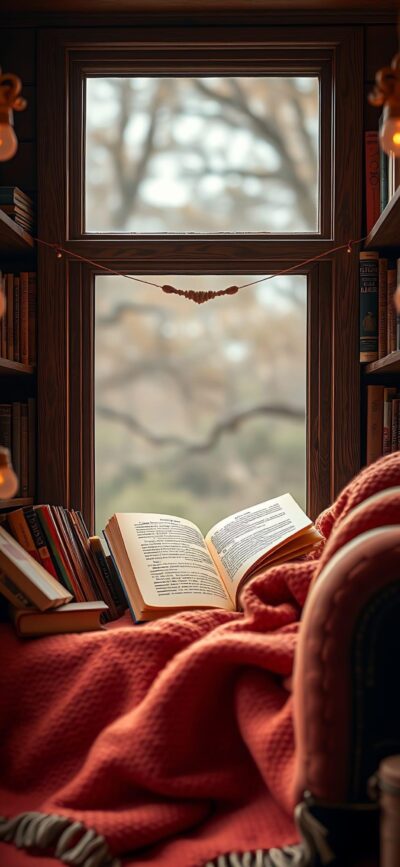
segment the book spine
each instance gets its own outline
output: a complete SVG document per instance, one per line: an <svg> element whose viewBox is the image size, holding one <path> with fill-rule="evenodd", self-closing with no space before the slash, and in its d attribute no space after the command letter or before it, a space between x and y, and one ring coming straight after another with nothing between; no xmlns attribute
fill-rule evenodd
<svg viewBox="0 0 400 867"><path fill-rule="evenodd" d="M380 154L380 211L382 212L388 203L389 198L388 195L388 157L387 153L380 148L379 150ZM382 118L379 123L382 124Z"/></svg>
<svg viewBox="0 0 400 867"><path fill-rule="evenodd" d="M387 275L388 261L384 258L380 258L378 263L379 269L378 311L378 355L380 359L387 355Z"/></svg>
<svg viewBox="0 0 400 867"><path fill-rule="evenodd" d="M0 323L1 341L0 353L2 358L7 358L7 310L1 319ZM5 300L7 292L6 279L4 274L1 277L1 287Z"/></svg>
<svg viewBox="0 0 400 867"><path fill-rule="evenodd" d="M16 509L8 515L8 524L12 534L19 543L35 560L43 565L31 533L30 528L25 516L23 509Z"/></svg>
<svg viewBox="0 0 400 867"><path fill-rule="evenodd" d="M367 466L382 456L383 446L383 386L370 385L367 391Z"/></svg>
<svg viewBox="0 0 400 867"><path fill-rule="evenodd" d="M120 597L112 576L110 572L106 558L102 548L100 539L97 537L90 537L89 542L91 553L95 560L101 573L104 582L113 603L113 608L111 612L114 620L115 619L122 614L123 609L121 605Z"/></svg>
<svg viewBox="0 0 400 867"><path fill-rule="evenodd" d="M58 532L55 527L53 519L49 514L45 506L37 506L33 508L38 517L44 534L53 557L57 572L57 577L66 588L73 594L73 586L70 580L67 567L60 549L60 541Z"/></svg>
<svg viewBox="0 0 400 867"><path fill-rule="evenodd" d="M58 574L53 562L37 516L32 507L25 507L23 511L24 515L32 536L41 564L54 578L58 579Z"/></svg>
<svg viewBox="0 0 400 867"><path fill-rule="evenodd" d="M398 436L399 422L399 413L400 399L396 397L392 401L392 421L391 444L391 452L397 451Z"/></svg>
<svg viewBox="0 0 400 867"><path fill-rule="evenodd" d="M20 277L20 306L21 314L20 318L21 324L21 347L20 345L21 361L24 364L29 364L29 358L28 339L29 331L28 304L28 272L21 272Z"/></svg>
<svg viewBox="0 0 400 867"><path fill-rule="evenodd" d="M37 317L36 277L36 272L28 272L28 344L29 364L35 365L36 361L36 351Z"/></svg>
<svg viewBox="0 0 400 867"><path fill-rule="evenodd" d="M12 451L12 415L11 404L0 404L0 444Z"/></svg>
<svg viewBox="0 0 400 867"><path fill-rule="evenodd" d="M21 496L26 498L28 495L28 409L27 404L22 404L21 407L21 476L20 480Z"/></svg>
<svg viewBox="0 0 400 867"><path fill-rule="evenodd" d="M116 563L115 558L112 551L111 545L107 537L107 529L103 529L103 533L110 555L113 565L115 573L116 574L126 601L126 606L129 610L135 623L138 623L137 617L133 608L124 582L121 574Z"/></svg>
<svg viewBox="0 0 400 867"><path fill-rule="evenodd" d="M14 361L21 362L20 347L20 279L18 276L14 276L14 291L13 322L14 350Z"/></svg>
<svg viewBox="0 0 400 867"><path fill-rule="evenodd" d="M7 294L6 292L7 308L6 312L7 320L7 358L10 360L14 360L14 340L13 336L14 322L14 315L13 311L14 301L14 275L9 273L6 275L7 285Z"/></svg>
<svg viewBox="0 0 400 867"><path fill-rule="evenodd" d="M22 608L31 607L32 603L28 598L5 573L1 568L0 571L0 593L16 608Z"/></svg>
<svg viewBox="0 0 400 867"><path fill-rule="evenodd" d="M33 498L35 498L36 486L36 400L33 398L29 398L28 401L28 495Z"/></svg>
<svg viewBox="0 0 400 867"><path fill-rule="evenodd" d="M394 304L393 297L396 290L397 278L397 272L395 263L388 263L387 280L387 350L389 354L396 350L396 330L397 326L395 309Z"/></svg>
<svg viewBox="0 0 400 867"><path fill-rule="evenodd" d="M392 401L396 393L396 388L384 388L383 421L383 455L391 454L392 421Z"/></svg>
<svg viewBox="0 0 400 867"><path fill-rule="evenodd" d="M378 356L378 300L379 278L379 258L378 253L372 252L360 252L360 270L360 362L369 362L377 360Z"/></svg>
<svg viewBox="0 0 400 867"><path fill-rule="evenodd" d="M16 401L11 405L12 421L12 460L15 472L20 481L21 475L21 403Z"/></svg>
<svg viewBox="0 0 400 867"><path fill-rule="evenodd" d="M380 214L380 157L377 131L367 131L365 134L365 157L366 179L366 230L367 234L371 231Z"/></svg>

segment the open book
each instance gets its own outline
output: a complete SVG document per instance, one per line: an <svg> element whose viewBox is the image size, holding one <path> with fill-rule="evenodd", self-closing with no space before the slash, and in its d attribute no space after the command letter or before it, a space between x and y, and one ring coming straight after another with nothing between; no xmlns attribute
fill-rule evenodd
<svg viewBox="0 0 400 867"><path fill-rule="evenodd" d="M104 534L118 570L133 615L136 621L152 620L181 609L214 607L238 611L240 589L247 580L270 565L296 558L308 552L321 538L311 521L296 503L289 493L244 510L217 523L204 537L193 522L174 516L142 513L117 513L107 523Z"/></svg>

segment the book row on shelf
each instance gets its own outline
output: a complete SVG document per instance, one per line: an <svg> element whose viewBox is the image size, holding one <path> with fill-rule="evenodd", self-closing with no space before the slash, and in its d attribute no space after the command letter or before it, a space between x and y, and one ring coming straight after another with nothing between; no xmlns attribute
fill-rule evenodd
<svg viewBox="0 0 400 867"><path fill-rule="evenodd" d="M394 301L394 296L397 286L400 282L400 259L394 260L379 256L378 252L370 251L364 251L359 254L360 268L360 362L372 362L384 357L392 352L400 349L400 316L396 312Z"/></svg>
<svg viewBox="0 0 400 867"><path fill-rule="evenodd" d="M376 384L367 386L367 430L366 461L368 465L383 456L399 450L400 446L400 391L395 387L388 387Z"/></svg>
<svg viewBox="0 0 400 867"><path fill-rule="evenodd" d="M379 132L374 130L365 132L366 202L366 227L367 235L372 229L380 215L394 194L400 181L400 159L396 159L393 154L387 155L379 146Z"/></svg>
<svg viewBox="0 0 400 867"><path fill-rule="evenodd" d="M36 361L36 273L24 271L17 274L0 272L0 285L6 300L6 310L0 322L0 353L1 357L9 360L33 365Z"/></svg>
<svg viewBox="0 0 400 867"><path fill-rule="evenodd" d="M0 444L10 450L13 466L19 480L20 485L18 495L22 497L34 497L36 484L35 474L36 462L36 401L33 397L24 402L16 401L9 403L0 404Z"/></svg>
<svg viewBox="0 0 400 867"><path fill-rule="evenodd" d="M35 226L34 207L32 199L25 193L17 187L11 186L0 186L0 210L4 211L11 219L28 233L33 233Z"/></svg>
<svg viewBox="0 0 400 867"><path fill-rule="evenodd" d="M68 631L81 631L99 626L99 615L103 622L114 620L121 616L127 605L112 559L105 552L99 536L90 536L82 515L79 511L48 505L39 505L16 509L0 516L0 592L18 612L20 608L32 618L32 606L40 609L35 613L37 633ZM63 630L59 616L54 621L46 619L46 608L58 607L62 603L66 605L72 601L74 605L73 609L63 609L62 614L67 616L67 629ZM13 621L20 627L18 631L23 634L21 613L17 616L14 611ZM15 549L14 558L10 558L10 536ZM22 558L25 574L21 575L21 570L18 565ZM87 626L88 615L93 625ZM56 596L51 595L56 590Z"/></svg>

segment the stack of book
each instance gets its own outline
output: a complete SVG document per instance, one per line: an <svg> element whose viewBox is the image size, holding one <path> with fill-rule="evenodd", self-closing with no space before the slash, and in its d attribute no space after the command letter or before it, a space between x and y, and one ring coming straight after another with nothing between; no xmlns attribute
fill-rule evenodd
<svg viewBox="0 0 400 867"><path fill-rule="evenodd" d="M360 362L372 362L384 357L392 352L400 349L400 317L396 315L395 307L393 301L393 295L400 280L400 259L394 260L380 257L378 253L373 251L365 251L360 253Z"/></svg>
<svg viewBox="0 0 400 867"><path fill-rule="evenodd" d="M11 617L18 635L26 637L58 633L88 631L100 628L101 620L107 613L107 606L103 601L82 602L74 603L72 594L54 577L4 529L0 525L0 592L9 604Z"/></svg>
<svg viewBox="0 0 400 867"><path fill-rule="evenodd" d="M36 360L36 274L32 272L22 272L18 274L8 273L4 274L0 273L0 278L2 290L6 299L6 312L0 323L0 357L26 364L35 364Z"/></svg>
<svg viewBox="0 0 400 867"><path fill-rule="evenodd" d="M394 387L386 387L382 385L368 385L367 390L367 448L366 463L370 464L382 456L399 450L400 446L400 391Z"/></svg>
<svg viewBox="0 0 400 867"><path fill-rule="evenodd" d="M36 439L36 402L34 398L30 398L25 402L15 401L11 403L0 404L0 443L10 450L14 468L20 482L19 497L34 497L35 493Z"/></svg>
<svg viewBox="0 0 400 867"><path fill-rule="evenodd" d="M2 525L35 561L40 564L52 577L56 579L77 603L103 601L107 606L106 619L113 620L121 616L127 605L113 562L105 553L99 537L90 537L82 515L79 511L48 505L40 505L17 509L0 518Z"/></svg>
<svg viewBox="0 0 400 867"><path fill-rule="evenodd" d="M365 132L365 157L366 179L366 232L370 232L384 209L394 194L400 182L400 159L396 159L393 154L388 155L379 148L379 132L374 130Z"/></svg>
<svg viewBox="0 0 400 867"><path fill-rule="evenodd" d="M0 209L6 213L22 228L30 234L34 231L35 224L33 203L29 196L17 187L11 186L0 186Z"/></svg>

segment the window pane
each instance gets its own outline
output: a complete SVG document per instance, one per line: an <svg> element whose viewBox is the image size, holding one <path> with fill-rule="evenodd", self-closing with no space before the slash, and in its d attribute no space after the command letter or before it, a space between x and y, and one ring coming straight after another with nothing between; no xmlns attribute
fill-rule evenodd
<svg viewBox="0 0 400 867"><path fill-rule="evenodd" d="M272 232L277 233L316 232L318 228L318 198L319 81L316 77L271 77L191 78L117 77L87 78L86 174L86 231L134 233Z"/></svg>
<svg viewBox="0 0 400 867"><path fill-rule="evenodd" d="M180 297L163 294L159 289L132 283L117 276L96 277L95 371L96 523L99 532L114 511L147 511L175 514L195 521L205 533L215 521L243 508L289 490L302 506L305 502L306 305L306 277L289 275L198 306ZM253 276L150 276L145 278L183 288L216 289L257 279Z"/></svg>

